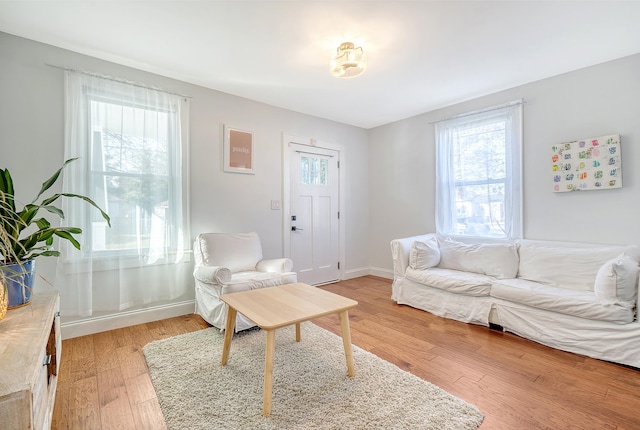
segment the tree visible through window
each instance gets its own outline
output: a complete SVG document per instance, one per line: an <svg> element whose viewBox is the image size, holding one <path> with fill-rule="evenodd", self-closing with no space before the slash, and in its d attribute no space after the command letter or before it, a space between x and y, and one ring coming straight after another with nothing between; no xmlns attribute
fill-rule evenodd
<svg viewBox="0 0 640 430"><path fill-rule="evenodd" d="M436 223L438 232L447 235L511 238L521 236L521 199L520 195L521 171L520 161L521 145L521 103L516 105L463 116L438 123L436 129L437 159L436 192L437 198Z"/></svg>

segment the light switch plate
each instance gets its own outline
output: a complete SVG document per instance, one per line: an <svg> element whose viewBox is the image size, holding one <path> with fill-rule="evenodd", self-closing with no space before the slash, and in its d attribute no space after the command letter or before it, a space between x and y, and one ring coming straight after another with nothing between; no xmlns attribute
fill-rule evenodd
<svg viewBox="0 0 640 430"><path fill-rule="evenodd" d="M280 210L280 201L278 200L271 200L271 209L274 210Z"/></svg>

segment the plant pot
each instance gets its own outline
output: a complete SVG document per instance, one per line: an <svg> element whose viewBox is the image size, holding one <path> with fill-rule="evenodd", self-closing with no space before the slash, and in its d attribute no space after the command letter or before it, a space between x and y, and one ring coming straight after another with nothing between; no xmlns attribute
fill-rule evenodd
<svg viewBox="0 0 640 430"><path fill-rule="evenodd" d="M8 293L8 309L10 309L24 305L30 302L33 289L35 270L35 260L29 260L18 264L14 264L2 266L3 274Z"/></svg>

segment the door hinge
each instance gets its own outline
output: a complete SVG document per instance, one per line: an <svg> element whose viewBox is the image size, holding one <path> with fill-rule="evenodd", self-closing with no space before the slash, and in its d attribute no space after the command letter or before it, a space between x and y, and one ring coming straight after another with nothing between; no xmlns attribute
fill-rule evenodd
<svg viewBox="0 0 640 430"><path fill-rule="evenodd" d="M340 262L337 263L337 268L340 269Z"/></svg>
<svg viewBox="0 0 640 430"><path fill-rule="evenodd" d="M337 219L340 219L340 213L338 210L337 215Z"/></svg>
<svg viewBox="0 0 640 430"><path fill-rule="evenodd" d="M338 159L337 164L337 168L340 168L340 162Z"/></svg>

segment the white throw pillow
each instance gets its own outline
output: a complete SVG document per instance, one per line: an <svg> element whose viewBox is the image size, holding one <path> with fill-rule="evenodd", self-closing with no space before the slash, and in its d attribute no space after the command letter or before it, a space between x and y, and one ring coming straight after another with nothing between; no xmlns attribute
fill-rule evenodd
<svg viewBox="0 0 640 430"><path fill-rule="evenodd" d="M501 279L515 278L517 274L518 270L519 261L517 244L505 243L469 244L454 241L449 238L439 241L441 257L439 267L453 270L457 270L488 275Z"/></svg>
<svg viewBox="0 0 640 430"><path fill-rule="evenodd" d="M440 252L436 238L432 237L423 242L419 241L415 241L412 245L409 262L410 268L417 270L425 270L428 268L437 266L440 261Z"/></svg>
<svg viewBox="0 0 640 430"><path fill-rule="evenodd" d="M599 298L607 300L627 302L634 302L637 296L637 283L639 267L636 259L623 253L617 257L608 261L600 267L597 273L594 286L594 292Z"/></svg>

